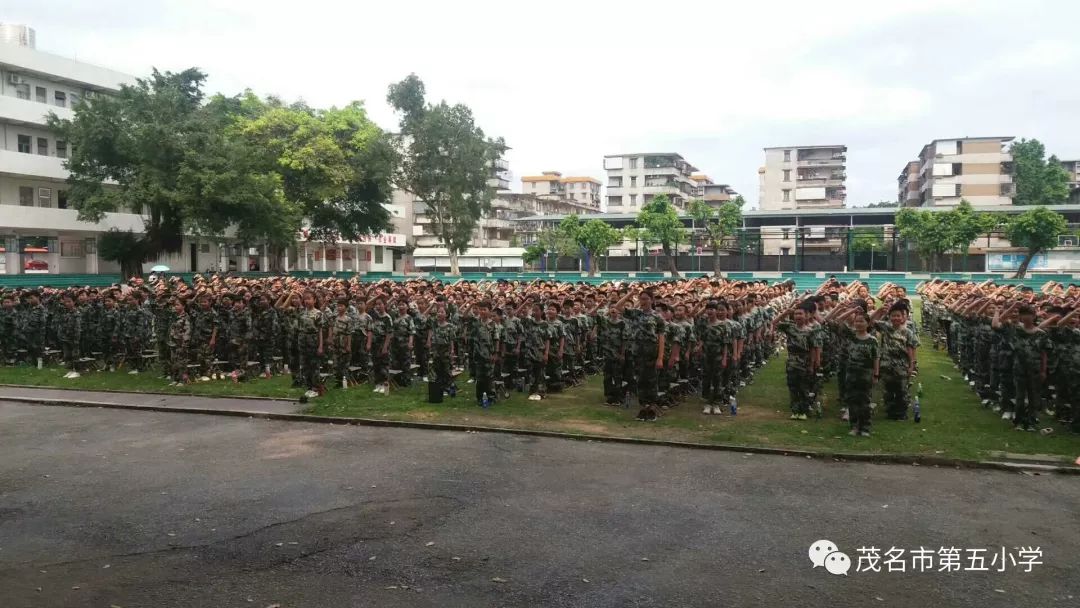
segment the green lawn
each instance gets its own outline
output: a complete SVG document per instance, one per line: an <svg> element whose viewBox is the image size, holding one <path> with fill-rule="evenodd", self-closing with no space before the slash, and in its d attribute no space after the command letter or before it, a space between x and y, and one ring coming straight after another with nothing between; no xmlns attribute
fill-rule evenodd
<svg viewBox="0 0 1080 608"><path fill-rule="evenodd" d="M826 414L821 420L790 421L782 355L758 372L755 382L740 392L738 417L701 415L702 400L693 396L653 424L634 421L635 411L602 405L600 377L540 402L530 402L520 393L486 411L476 406L472 396L473 386L459 379L459 396L438 405L426 403L426 387L419 384L384 395L371 393L371 388L334 389L308 406L306 412L317 415L355 417L559 431L628 437L785 448L808 448L834 452L916 454L964 458L986 458L996 452L1055 455L1070 462L1080 454L1080 437L1052 423L1041 424L1055 429L1051 435L1013 431L1011 425L981 405L946 355L925 344L919 351L920 378L924 386L921 423L889 421L876 415L871 438L850 437L846 423L839 420L834 398L837 386L833 380L826 389ZM60 369L0 368L0 383L94 389L167 392L227 396L297 397L300 391L289 388L288 378L260 379L240 384L218 381L171 388L156 374L127 375L121 372L89 374L75 380L64 380Z"/></svg>

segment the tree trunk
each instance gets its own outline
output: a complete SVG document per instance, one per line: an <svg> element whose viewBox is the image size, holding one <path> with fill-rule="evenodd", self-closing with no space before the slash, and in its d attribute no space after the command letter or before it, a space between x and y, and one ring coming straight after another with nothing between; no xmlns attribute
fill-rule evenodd
<svg viewBox="0 0 1080 608"><path fill-rule="evenodd" d="M669 266L669 269L673 277L679 277L680 275L677 266L676 259L670 247L665 245L662 248L667 261Z"/></svg>
<svg viewBox="0 0 1080 608"><path fill-rule="evenodd" d="M720 253L719 248L717 243L713 243L713 269L714 277L718 278L721 276L720 261Z"/></svg>
<svg viewBox="0 0 1080 608"><path fill-rule="evenodd" d="M1029 266L1034 257L1039 252L1036 250L1029 250L1026 254L1025 258L1018 268L1014 278L1017 279L1021 279L1025 278Z"/></svg>
<svg viewBox="0 0 1080 608"><path fill-rule="evenodd" d="M460 276L460 272L458 262L458 253L451 249L448 251L450 266L450 276Z"/></svg>
<svg viewBox="0 0 1080 608"><path fill-rule="evenodd" d="M599 263L598 256L591 253L589 254L590 260L588 275L590 277L595 277L598 271Z"/></svg>

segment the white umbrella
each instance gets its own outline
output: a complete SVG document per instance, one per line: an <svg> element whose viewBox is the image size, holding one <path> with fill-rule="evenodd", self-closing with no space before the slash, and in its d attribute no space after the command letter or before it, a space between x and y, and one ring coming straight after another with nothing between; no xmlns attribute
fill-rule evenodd
<svg viewBox="0 0 1080 608"><path fill-rule="evenodd" d="M156 265L149 270L152 272L169 272L170 268L168 266L160 265Z"/></svg>

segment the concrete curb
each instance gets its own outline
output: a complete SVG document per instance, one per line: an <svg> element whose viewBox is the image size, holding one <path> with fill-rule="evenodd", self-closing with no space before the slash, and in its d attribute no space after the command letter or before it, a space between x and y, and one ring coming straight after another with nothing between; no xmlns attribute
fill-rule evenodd
<svg viewBox="0 0 1080 608"><path fill-rule="evenodd" d="M203 395L196 393L188 393L161 391L141 391L137 392L114 389L95 388L91 389L73 387L12 384L0 383L0 388L12 388L38 390L56 390L76 392L94 392L116 394L141 394L172 397L190 397L214 399L220 398L225 399L254 400L299 403L299 399L294 399L279 397L264 397L249 395L224 396L220 395Z"/></svg>
<svg viewBox="0 0 1080 608"><path fill-rule="evenodd" d="M469 425L457 425L425 422L322 416L306 414L288 414L235 410L212 410L201 408L132 405L103 402L0 396L0 402L17 402L56 406L84 407L226 416L324 424L405 428L446 431L508 434L562 439L690 449L801 457L813 459L832 459L839 462L858 462L979 469L1033 473L1054 473L1068 475L1080 475L1080 467L998 461L982 461L921 455L826 452L728 444L716 444L558 432L550 431Z"/></svg>

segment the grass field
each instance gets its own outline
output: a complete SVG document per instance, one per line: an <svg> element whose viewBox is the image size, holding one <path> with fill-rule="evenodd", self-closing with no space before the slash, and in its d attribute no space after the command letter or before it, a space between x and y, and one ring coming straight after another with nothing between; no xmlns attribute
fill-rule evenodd
<svg viewBox="0 0 1080 608"><path fill-rule="evenodd" d="M307 407L307 412L316 415L372 418L572 432L616 436L855 453L916 454L979 459L1003 453L1051 455L1071 461L1080 455L1080 437L1052 423L1039 424L1055 430L1049 435L1013 431L1011 425L981 405L946 355L925 345L919 349L920 380L923 384L922 422L888 420L875 415L872 438L849 437L847 423L840 421L834 399L835 381L826 388L826 412L822 420L790 421L783 357L776 358L758 372L754 383L740 391L737 417L702 415L700 397L691 397L653 424L634 421L635 411L602 405L601 380L596 376L583 385L539 402L530 402L519 392L486 411L476 406L472 397L473 386L460 379L458 397L437 405L426 403L426 387L416 383L412 388L394 391L389 395L374 394L369 387L330 391ZM296 398L300 391L290 388L287 377L236 384L218 381L171 388L155 374L99 373L65 381L62 369L0 368L0 383L78 388L165 392L228 396L243 395Z"/></svg>

